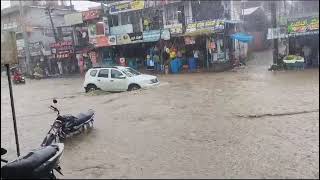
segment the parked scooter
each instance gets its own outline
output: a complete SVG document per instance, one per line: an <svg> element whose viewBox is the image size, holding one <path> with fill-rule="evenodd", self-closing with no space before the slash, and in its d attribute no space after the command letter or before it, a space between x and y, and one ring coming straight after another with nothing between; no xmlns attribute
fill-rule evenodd
<svg viewBox="0 0 320 180"><path fill-rule="evenodd" d="M6 160L1 158L1 162L8 163L1 167L1 179L56 179L56 177L53 170L55 170L62 175L61 171L61 167L59 165L59 161L64 150L64 146L62 143L54 144L36 149L28 153L28 154L13 161L9 162ZM1 156L7 153L6 149L1 148Z"/></svg>
<svg viewBox="0 0 320 180"><path fill-rule="evenodd" d="M11 71L13 75L12 78L12 80L14 84L18 84L22 83L25 84L25 78L18 68L19 67L14 67L10 69L12 70Z"/></svg>
<svg viewBox="0 0 320 180"><path fill-rule="evenodd" d="M94 111L90 110L86 113L81 113L76 116L70 115L60 115L60 113L59 109L52 105L51 104L50 108L57 112L57 117L47 134L46 138L42 142L41 146L45 146L49 145L54 142L59 142L64 140L76 134L80 134L80 133L90 129L93 127L94 117ZM55 98L52 102L56 105L57 101Z"/></svg>

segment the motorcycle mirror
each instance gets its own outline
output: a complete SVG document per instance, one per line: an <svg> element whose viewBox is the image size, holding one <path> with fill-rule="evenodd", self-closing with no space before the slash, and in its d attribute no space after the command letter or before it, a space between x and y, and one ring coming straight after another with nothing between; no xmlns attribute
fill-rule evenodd
<svg viewBox="0 0 320 180"><path fill-rule="evenodd" d="M3 148L1 148L1 155L3 155L7 153L7 150Z"/></svg>
<svg viewBox="0 0 320 180"><path fill-rule="evenodd" d="M55 99L53 99L53 103L56 104L57 102L57 100Z"/></svg>

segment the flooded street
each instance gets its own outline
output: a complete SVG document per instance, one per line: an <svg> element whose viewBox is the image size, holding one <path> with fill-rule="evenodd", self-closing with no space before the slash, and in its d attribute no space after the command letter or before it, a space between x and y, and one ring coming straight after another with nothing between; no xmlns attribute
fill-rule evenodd
<svg viewBox="0 0 320 180"><path fill-rule="evenodd" d="M13 89L14 93L21 150L23 154L40 145L56 116L48 107L54 97L58 98L58 106L61 110L61 114L75 114L92 109L96 112L94 128L91 132L74 137L66 142L61 166L65 178L319 178L319 69L309 69L302 71L294 71L272 72L268 71L270 52L257 53L247 67L233 71L218 73L196 73L158 76L162 85L153 89L130 92L95 95L84 93L82 78L69 78L38 80L27 80L26 85L14 85ZM15 159L15 145L8 87L6 77L1 78L1 146L8 149L7 159ZM280 115L286 112L290 115Z"/></svg>

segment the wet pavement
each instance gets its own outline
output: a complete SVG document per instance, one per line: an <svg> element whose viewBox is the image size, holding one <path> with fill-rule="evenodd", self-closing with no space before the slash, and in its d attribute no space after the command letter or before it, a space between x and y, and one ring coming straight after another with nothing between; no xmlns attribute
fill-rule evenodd
<svg viewBox="0 0 320 180"><path fill-rule="evenodd" d="M120 93L85 94L82 86L83 78L70 78L39 80L27 80L27 85L14 85L14 92L18 127L22 154L34 148L38 147L56 116L48 107L54 97L58 98L59 107L62 114L74 114L93 108L96 112L94 128L90 133L77 136L67 141L62 159L62 170L66 178L319 178L319 69L296 71L271 72L266 70L270 64L270 52L255 53L255 59L249 62L248 66L237 70L219 73L197 73L160 76L161 85L155 89ZM8 89L6 79L2 77L1 82L1 146L7 148L9 152L6 158L11 159L15 157L15 146Z"/></svg>

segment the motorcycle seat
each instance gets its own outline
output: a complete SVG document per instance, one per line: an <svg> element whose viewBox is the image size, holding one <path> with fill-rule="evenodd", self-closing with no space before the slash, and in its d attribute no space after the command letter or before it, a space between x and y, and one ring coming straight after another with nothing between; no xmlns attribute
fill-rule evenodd
<svg viewBox="0 0 320 180"><path fill-rule="evenodd" d="M77 125L82 123L85 122L91 118L93 118L91 117L95 114L94 113L93 111L89 111L85 113L79 113L76 117L77 119L76 123Z"/></svg>
<svg viewBox="0 0 320 180"><path fill-rule="evenodd" d="M10 162L2 167L1 166L1 171L2 177L15 177L19 176L20 177L28 177L32 176L33 170L37 168L56 154L58 150L57 147L50 146L46 146L28 153L27 155L12 162Z"/></svg>

